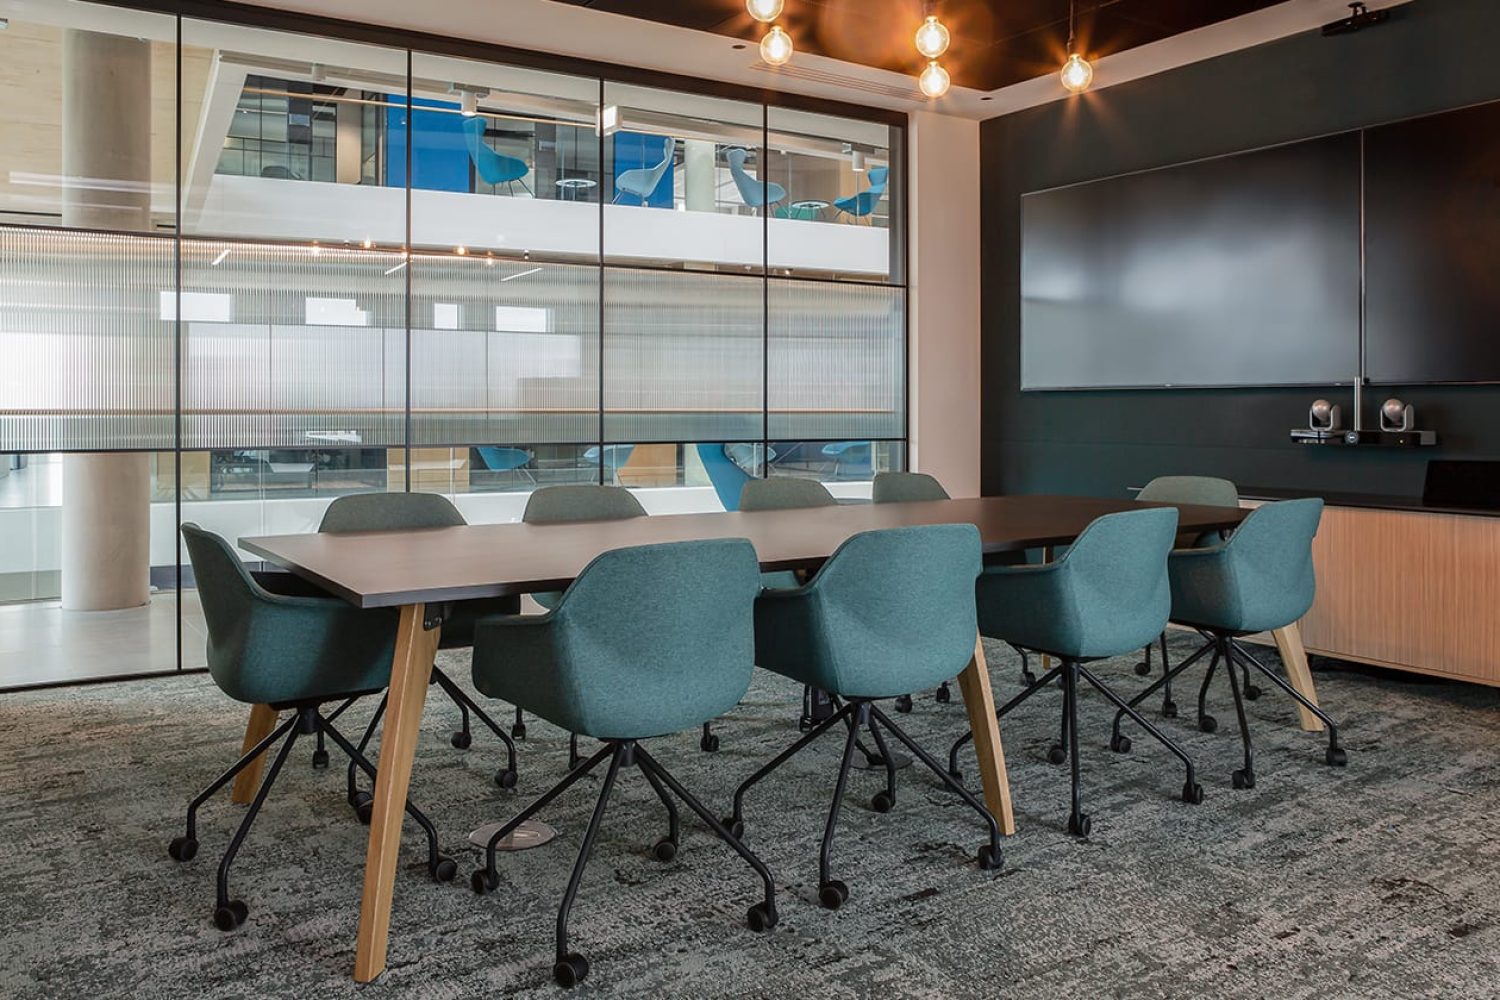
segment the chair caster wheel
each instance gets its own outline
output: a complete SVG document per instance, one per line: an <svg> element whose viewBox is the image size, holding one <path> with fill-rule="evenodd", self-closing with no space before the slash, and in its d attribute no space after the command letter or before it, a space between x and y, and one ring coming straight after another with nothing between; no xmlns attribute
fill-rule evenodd
<svg viewBox="0 0 1500 1000"><path fill-rule="evenodd" d="M1252 684L1246 683L1243 689L1243 697L1248 700L1258 700L1262 693L1262 689Z"/></svg>
<svg viewBox="0 0 1500 1000"><path fill-rule="evenodd" d="M1182 792L1182 801L1189 804L1197 805L1202 803L1204 796L1204 790L1202 784L1190 780L1185 783Z"/></svg>
<svg viewBox="0 0 1500 1000"><path fill-rule="evenodd" d="M732 817L726 817L721 820L722 824L735 839L739 840L743 838L745 826L743 820Z"/></svg>
<svg viewBox="0 0 1500 1000"><path fill-rule="evenodd" d="M951 691L948 686L944 685L936 690L934 697L935 701L941 703L949 703L951 700Z"/></svg>
<svg viewBox="0 0 1500 1000"><path fill-rule="evenodd" d="M350 802L360 823L364 825L370 825L373 813L373 797L369 792L357 791Z"/></svg>
<svg viewBox="0 0 1500 1000"><path fill-rule="evenodd" d="M883 814L891 811L894 807L894 798L886 791L880 791L873 796L871 800L871 807L875 812Z"/></svg>
<svg viewBox="0 0 1500 1000"><path fill-rule="evenodd" d="M198 845L196 839L185 836L173 838L168 847L168 853L171 858L179 863L190 861L196 856Z"/></svg>
<svg viewBox="0 0 1500 1000"><path fill-rule="evenodd" d="M999 869L1003 864L1003 859L1000 850L992 845L986 844L978 848L977 857L978 866L982 870L989 871Z"/></svg>
<svg viewBox="0 0 1500 1000"><path fill-rule="evenodd" d="M1133 745L1130 738L1119 733L1117 733L1111 736L1110 747L1111 750L1118 753L1129 753Z"/></svg>
<svg viewBox="0 0 1500 1000"><path fill-rule="evenodd" d="M470 733L465 731L455 731L450 736L450 743L455 749L466 750L470 748L472 741L472 737Z"/></svg>
<svg viewBox="0 0 1500 1000"><path fill-rule="evenodd" d="M1072 813L1068 821L1068 832L1076 836L1085 838L1089 836L1091 829L1091 817L1086 813Z"/></svg>
<svg viewBox="0 0 1500 1000"><path fill-rule="evenodd" d="M515 770L508 768L502 768L496 772L493 778L494 782L499 788L508 790L516 787L517 783L517 774Z"/></svg>
<svg viewBox="0 0 1500 1000"><path fill-rule="evenodd" d="M434 881L442 883L451 882L456 876L458 869L457 863L454 859L440 855L434 863L429 866L429 872Z"/></svg>
<svg viewBox="0 0 1500 1000"><path fill-rule="evenodd" d="M510 732L514 739L525 739L527 730L524 723L517 723L512 725Z"/></svg>
<svg viewBox="0 0 1500 1000"><path fill-rule="evenodd" d="M763 902L752 905L748 910L746 916L747 925L753 932L762 933L771 930L779 923L779 915L774 905Z"/></svg>
<svg viewBox="0 0 1500 1000"><path fill-rule="evenodd" d="M700 749L704 752L710 753L717 752L720 748L720 740L717 734L704 734L700 740Z"/></svg>
<svg viewBox="0 0 1500 1000"><path fill-rule="evenodd" d="M325 749L316 749L312 755L311 764L314 769L319 770L324 770L329 767L330 759L329 752Z"/></svg>
<svg viewBox="0 0 1500 1000"><path fill-rule="evenodd" d="M471 888L474 893L482 896L494 891L498 888L499 882L498 873L491 873L486 869L482 868L474 871L471 876Z"/></svg>
<svg viewBox="0 0 1500 1000"><path fill-rule="evenodd" d="M1255 787L1255 778L1253 772L1247 769L1237 769L1232 772L1231 778L1232 780L1232 787L1236 789L1250 789Z"/></svg>
<svg viewBox="0 0 1500 1000"><path fill-rule="evenodd" d="M669 837L662 837L655 842L651 849L651 855L654 860L665 863L673 860L677 854L678 848L678 843Z"/></svg>
<svg viewBox="0 0 1500 1000"><path fill-rule="evenodd" d="M1151 664L1143 660L1136 663L1134 667L1134 671L1137 675L1142 677L1149 676L1152 671Z"/></svg>
<svg viewBox="0 0 1500 1000"><path fill-rule="evenodd" d="M570 953L558 961L554 966L554 979L560 986L571 989L587 977L589 970L588 962L582 955L575 953Z"/></svg>
<svg viewBox="0 0 1500 1000"><path fill-rule="evenodd" d="M216 907L213 917L213 923L220 930L227 933L235 930L242 926L248 917L248 907L241 900L231 900L226 904Z"/></svg>
<svg viewBox="0 0 1500 1000"><path fill-rule="evenodd" d="M1162 716L1166 718L1176 718L1178 715L1178 709L1176 703L1170 700L1164 700L1162 705L1161 712Z"/></svg>
<svg viewBox="0 0 1500 1000"><path fill-rule="evenodd" d="M819 888L819 902L825 909L836 911L847 901L849 894L848 886L842 881L835 879L821 884Z"/></svg>
<svg viewBox="0 0 1500 1000"><path fill-rule="evenodd" d="M1343 767L1347 765L1347 753L1342 747L1330 747L1326 752L1325 757L1326 763L1330 766L1339 767Z"/></svg>
<svg viewBox="0 0 1500 1000"><path fill-rule="evenodd" d="M1201 732L1208 733L1212 733L1216 731L1218 727L1216 718L1210 715L1204 715L1199 717L1198 722L1198 727Z"/></svg>
<svg viewBox="0 0 1500 1000"><path fill-rule="evenodd" d="M1066 750L1059 744L1053 744L1049 749L1047 755L1048 762L1054 765L1060 765L1066 761L1067 757Z"/></svg>
<svg viewBox="0 0 1500 1000"><path fill-rule="evenodd" d="M901 695L895 699L894 706L897 712L905 714L910 714L913 710L913 703L911 695Z"/></svg>

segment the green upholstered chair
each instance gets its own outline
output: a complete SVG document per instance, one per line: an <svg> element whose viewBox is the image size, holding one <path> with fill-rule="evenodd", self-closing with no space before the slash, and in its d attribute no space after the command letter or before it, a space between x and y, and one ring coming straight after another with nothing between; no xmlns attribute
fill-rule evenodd
<svg viewBox="0 0 1500 1000"><path fill-rule="evenodd" d="M891 759L885 733L898 739L981 815L990 832L978 855L981 868L1000 865L999 827L989 811L874 703L957 676L972 658L976 631L974 585L982 566L978 531L973 525L939 525L864 532L846 540L805 586L794 590L763 590L755 609L756 664L832 695L838 709L736 788L733 813L725 822L737 834L744 830L745 793L787 760L840 723L848 730L819 856L819 899L823 906L835 910L847 900L849 887L830 872L831 846L860 729L868 726L884 759ZM870 804L879 813L895 806L895 768L886 767L887 786Z"/></svg>
<svg viewBox="0 0 1500 1000"><path fill-rule="evenodd" d="M1060 676L1064 685L1060 742L1048 757L1055 763L1071 760L1071 807L1068 830L1087 837L1092 823L1082 808L1077 716L1078 681L1086 680L1118 708L1127 703L1083 664L1139 649L1163 630L1172 604L1166 564L1179 520L1174 508L1154 508L1107 515L1094 520L1059 559L1051 563L988 570L977 586L979 634L1002 639L1057 658L1061 662L996 711L1002 717ZM1188 803L1202 802L1202 788L1195 779L1194 764L1176 744L1129 708L1130 714L1186 765L1186 778L1181 797ZM956 742L950 755L950 769L957 775L957 750L973 736L971 732Z"/></svg>
<svg viewBox="0 0 1500 1000"><path fill-rule="evenodd" d="M212 680L229 697L248 704L265 704L292 714L191 801L187 811L185 835L172 839L168 855L182 863L197 856L197 812L204 802L285 737L219 864L214 922L224 932L240 927L249 913L246 904L229 896L229 869L299 736L323 732L374 779L374 766L333 726L333 719L357 697L382 690L388 685L398 621L389 611L360 611L340 599L273 593L248 571L227 541L192 523L181 526L208 630L207 661ZM409 801L405 808L427 833L429 871L436 880L448 881L456 874L456 863L438 852L436 828ZM325 716L320 707L329 702L341 702L340 708Z"/></svg>
<svg viewBox="0 0 1500 1000"><path fill-rule="evenodd" d="M933 501L952 499L947 491L935 477L924 473L910 472L881 472L875 476L872 486L872 503ZM1020 656L1023 682L1030 684L1035 678L1030 669L1029 656L1026 650L1014 644L1008 644ZM1012 565L1025 562L1024 551L989 557L989 565ZM944 681L935 692L935 700L944 703L951 701L950 682ZM909 697L896 701L898 711L910 712L912 705Z"/></svg>
<svg viewBox="0 0 1500 1000"><path fill-rule="evenodd" d="M1312 605L1316 587L1311 548L1324 505L1321 499L1310 498L1263 504L1248 515L1228 539L1210 547L1179 549L1172 553L1168 565L1171 593L1171 620L1209 636L1208 643L1131 701L1132 707L1213 650L1199 694L1199 729L1208 732L1217 728L1216 720L1206 713L1204 700L1215 670L1221 661L1228 675L1243 744L1243 767L1230 775L1234 788L1251 788L1255 783L1252 747L1235 662L1264 675L1323 722L1330 737L1324 760L1331 766L1345 766L1348 757L1339 742L1337 726L1329 716L1251 654L1239 640L1243 636L1282 628L1299 620ZM1131 742L1120 734L1121 714L1116 715L1113 748L1128 752Z"/></svg>
<svg viewBox="0 0 1500 1000"><path fill-rule="evenodd" d="M474 684L484 694L520 705L563 728L605 741L605 746L496 831L487 844L485 866L473 873L471 885L480 895L498 889L497 844L583 776L607 761L608 768L557 918L555 977L569 987L587 975L588 962L568 946L568 916L617 776L622 768L639 767L668 811L669 832L651 847L655 859L669 862L678 849L679 821L672 794L683 801L756 870L764 884L764 900L751 907L746 920L757 931L777 924L773 882L765 866L649 753L641 741L698 726L735 706L749 687L754 661L753 607L758 585L756 554L747 539L726 539L643 546L606 551L588 565L547 614L539 616L499 616L483 619L476 628L473 662Z"/></svg>
<svg viewBox="0 0 1500 1000"><path fill-rule="evenodd" d="M1238 489L1231 481L1220 478L1196 476L1160 476L1149 481L1136 495L1136 500L1176 504L1195 504L1213 506L1239 507ZM1195 537L1178 538L1178 547L1214 545L1225 536L1220 532L1211 532ZM1172 697L1172 689L1169 679L1163 686L1162 714L1168 717L1177 717L1177 706ZM1148 677L1152 671L1152 647L1148 644L1144 649L1144 658L1135 665L1136 674ZM1163 675L1170 673L1166 631L1159 636ZM1248 670L1245 675L1246 695L1252 699L1259 697L1259 689L1250 684Z"/></svg>
<svg viewBox="0 0 1500 1000"><path fill-rule="evenodd" d="M454 504L439 493L359 493L337 498L329 505L319 526L319 532L342 533L426 529L460 526L468 523ZM494 773L494 782L503 789L514 788L517 782L516 749L512 738L438 667L434 666L431 679L461 710L461 728L449 735L453 747L466 750L472 743L469 715L473 714L505 745L508 761ZM465 648L471 645L474 621L487 614L519 612L519 598L501 597L454 602L444 613L439 649ZM358 789L352 762L347 775L349 801L362 822L369 823L373 801L371 794ZM382 718L387 701L382 698L358 746L364 752Z"/></svg>
<svg viewBox="0 0 1500 1000"><path fill-rule="evenodd" d="M740 511L755 511L836 506L839 501L820 483L813 480L784 476L754 479L743 485L740 501Z"/></svg>

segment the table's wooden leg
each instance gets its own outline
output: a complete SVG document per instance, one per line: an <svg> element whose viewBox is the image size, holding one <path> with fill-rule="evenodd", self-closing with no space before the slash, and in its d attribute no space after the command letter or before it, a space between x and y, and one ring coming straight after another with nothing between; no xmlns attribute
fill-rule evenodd
<svg viewBox="0 0 1500 1000"><path fill-rule="evenodd" d="M986 804L999 823L1002 833L1007 836L1015 833L1015 823L1006 767L987 666L981 640L976 637L975 651L970 663L957 678L968 715Z"/></svg>
<svg viewBox="0 0 1500 1000"><path fill-rule="evenodd" d="M259 704L252 707L246 729L241 751L241 756L247 753L270 734L277 724L279 713L268 705ZM234 803L244 805L251 802L260 785L266 754L263 753L235 777L232 787L231 798Z"/></svg>
<svg viewBox="0 0 1500 1000"><path fill-rule="evenodd" d="M392 899L402 825L417 736L439 638L440 629L424 629L424 604L402 606L380 751L369 838L355 962L355 980L370 983L384 971Z"/></svg>
<svg viewBox="0 0 1500 1000"><path fill-rule="evenodd" d="M1272 634L1284 665L1287 671L1289 683L1315 706L1319 703L1297 623L1293 623L1281 629L1274 630ZM1324 728L1322 722L1310 711L1299 704L1298 708L1302 730L1312 732L1321 732Z"/></svg>

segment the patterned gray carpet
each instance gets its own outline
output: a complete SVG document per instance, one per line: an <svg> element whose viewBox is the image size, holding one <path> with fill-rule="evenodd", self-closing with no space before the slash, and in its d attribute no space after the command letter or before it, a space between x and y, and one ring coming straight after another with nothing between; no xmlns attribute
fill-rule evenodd
<svg viewBox="0 0 1500 1000"><path fill-rule="evenodd" d="M1226 689L1214 692L1220 732L1200 735L1185 718L1167 724L1199 763L1208 798L1197 808L1177 801L1182 778L1174 759L1142 737L1124 757L1106 750L1108 709L1096 695L1081 699L1091 839L1066 836L1066 770L1046 764L1060 696L1043 692L1003 726L1020 826L999 873L980 872L971 859L982 834L976 818L923 771L905 770L896 811L878 816L865 805L881 778L862 772L851 785L834 862L853 895L837 914L816 906L816 851L839 747L832 740L797 759L749 799L747 839L777 875L782 923L771 935L753 935L742 922L758 886L750 871L696 821L687 821L678 860L657 865L644 850L664 829L664 815L639 773L626 776L573 912L573 940L593 966L578 995L634 997L1500 997L1500 692L1331 671L1318 674L1322 700L1346 725L1349 768L1326 768L1321 737L1299 732L1289 703L1267 695L1250 706L1260 750L1255 790L1229 789L1238 748ZM235 869L234 889L251 907L248 924L228 936L210 926L214 868L241 810L219 797L201 813L199 859L179 866L165 856L186 801L237 752L244 714L202 675L0 697L0 997L558 997L550 977L554 913L598 784L592 777L544 814L565 833L550 847L502 857L501 890L481 900L466 885L479 852L466 847L465 833L557 781L566 765L564 735L538 722L522 746L520 789L503 793L488 780L499 759L488 735L461 753L446 742L458 714L444 698L430 697L412 795L439 823L446 851L460 857L460 880L441 886L427 879L420 835L408 823L391 936L391 969L377 985L357 988L349 979L366 833L344 804L341 769L314 771L299 750L274 792ZM734 783L794 737L799 690L763 675L722 727L722 752L700 754L694 733L658 742L655 755L718 809L725 806ZM905 718L916 738L941 749L963 729L961 706L934 703L929 692ZM989 648L997 694L1016 691L1016 659L1001 646ZM1141 685L1124 661L1100 667L1126 690ZM345 730L357 732L373 704L350 709ZM443 655L452 676L465 676L463 658Z"/></svg>

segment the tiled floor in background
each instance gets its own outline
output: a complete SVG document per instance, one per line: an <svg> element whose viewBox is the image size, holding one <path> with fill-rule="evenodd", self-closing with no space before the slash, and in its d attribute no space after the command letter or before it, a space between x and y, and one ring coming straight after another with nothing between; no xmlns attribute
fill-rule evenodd
<svg viewBox="0 0 1500 1000"><path fill-rule="evenodd" d="M0 689L34 684L63 682L173 670L177 668L177 594L167 591L154 594L148 606L108 612L66 612L56 600L0 605ZM182 660L184 668L204 667L205 629L196 591L186 591L183 602Z"/></svg>

